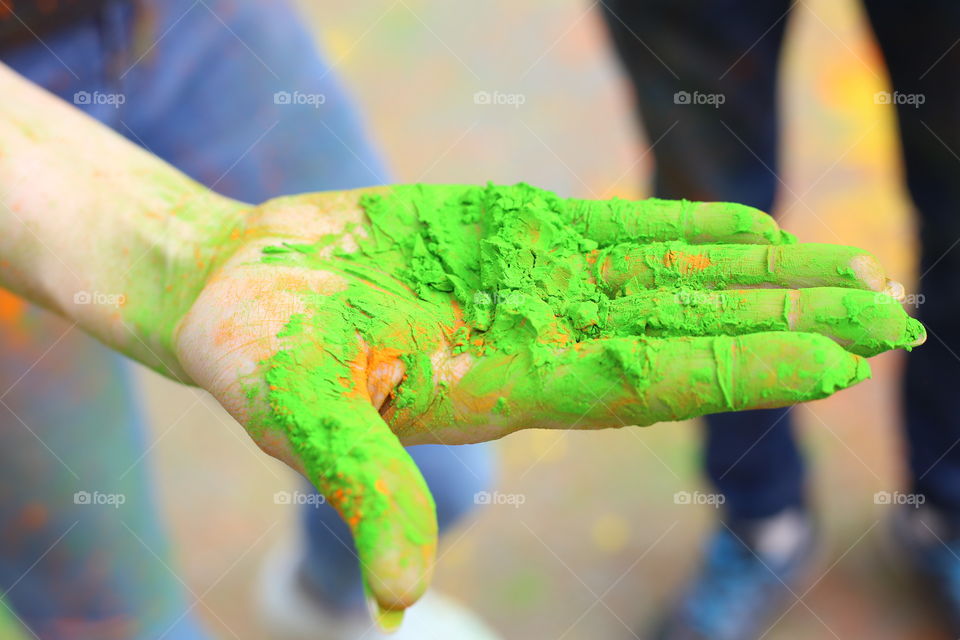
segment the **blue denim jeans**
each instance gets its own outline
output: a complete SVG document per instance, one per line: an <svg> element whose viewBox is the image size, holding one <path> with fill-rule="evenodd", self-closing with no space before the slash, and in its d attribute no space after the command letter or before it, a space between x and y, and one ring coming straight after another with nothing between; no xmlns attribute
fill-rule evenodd
<svg viewBox="0 0 960 640"><path fill-rule="evenodd" d="M110 3L102 14L30 43L0 52L4 63L215 190L254 203L283 194L358 187L388 182L386 169L364 134L357 110L287 3L279 0L146 0ZM24 487L19 492L0 492L0 512L5 523L26 523L0 542L0 588L13 611L41 638L158 638L177 640L205 637L192 618L175 579L156 558L166 557L165 537L150 499L150 486L143 465L129 466L145 454L143 429L127 363L77 332L69 333L47 357L57 367L40 367L18 383L17 379L67 327L32 309L26 316L35 329L22 357L0 357L0 391L15 383L0 412L0 487ZM332 508L307 506L302 519L308 542L305 570L332 607L350 607L361 601L360 577L348 532ZM435 496L442 530L473 506L473 495L491 482L492 462L488 446L426 446L410 448ZM79 510L71 498L76 489L125 494L122 508ZM69 348L69 361L59 358Z"/></svg>

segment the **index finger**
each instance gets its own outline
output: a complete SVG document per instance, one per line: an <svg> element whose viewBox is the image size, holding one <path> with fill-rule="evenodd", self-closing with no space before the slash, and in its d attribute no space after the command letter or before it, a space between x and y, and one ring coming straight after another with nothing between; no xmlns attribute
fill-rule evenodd
<svg viewBox="0 0 960 640"><path fill-rule="evenodd" d="M634 201L617 198L606 200L584 200L571 198L563 201L561 215L578 231L602 246L624 242L636 242L641 243L680 240L693 244L727 243L732 244L787 244L795 242L793 236L781 230L771 216L755 208L741 204L721 202L700 202L652 198Z"/></svg>

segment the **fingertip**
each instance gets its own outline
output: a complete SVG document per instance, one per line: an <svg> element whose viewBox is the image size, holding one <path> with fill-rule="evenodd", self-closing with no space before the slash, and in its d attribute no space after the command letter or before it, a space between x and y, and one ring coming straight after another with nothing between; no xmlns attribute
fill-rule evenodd
<svg viewBox="0 0 960 640"><path fill-rule="evenodd" d="M927 333L924 325L918 320L909 315L902 304L905 296L898 298L891 296L887 291L879 294L874 294L874 309L881 309L883 314L874 314L869 320L875 328L875 335L886 338L885 341L879 344L881 348L872 353L860 354L870 356L887 350L901 348L908 350L926 343ZM883 336L883 326L889 327L885 337Z"/></svg>
<svg viewBox="0 0 960 640"><path fill-rule="evenodd" d="M381 469L381 474L374 487L374 491L386 498L380 510L369 513L354 525L354 534L367 587L381 609L388 611L401 611L415 603L427 589L431 580L436 553L438 534L435 506L428 488L411 460L408 465L386 464Z"/></svg>
<svg viewBox="0 0 960 640"><path fill-rule="evenodd" d="M903 342L906 349L910 350L925 343L927 339L927 333L924 325L918 320L908 316L906 323Z"/></svg>
<svg viewBox="0 0 960 640"><path fill-rule="evenodd" d="M810 399L822 398L870 378L872 374L868 361L865 357L849 352L828 337L818 334L795 334L797 338L809 344L800 355L799 359L802 367L806 368L808 378L812 377L815 383L809 387Z"/></svg>
<svg viewBox="0 0 960 640"><path fill-rule="evenodd" d="M823 287L800 290L802 312L797 330L827 336L854 354L866 357L872 357L889 350L903 348L909 349L923 342L925 332L922 326L908 315L900 303L885 292L877 292L861 289Z"/></svg>
<svg viewBox="0 0 960 640"><path fill-rule="evenodd" d="M695 229L688 229L686 235L693 242L749 244L780 244L782 237L778 224L770 215L756 208L738 203L720 202L699 202L694 205L688 218L689 224L696 225Z"/></svg>
<svg viewBox="0 0 960 640"><path fill-rule="evenodd" d="M332 460L321 459L323 472L311 474L314 481L351 529L366 590L383 611L402 611L417 601L428 588L435 559L438 534L435 504L429 489L415 462L373 407L364 404L355 408L355 418L367 415L368 421L357 420L352 439L342 436L346 449L322 449L322 453Z"/></svg>
<svg viewBox="0 0 960 640"><path fill-rule="evenodd" d="M373 595L366 589L368 612L372 620L378 629L387 634L395 632L401 625L404 617L405 609L394 610L384 609Z"/></svg>
<svg viewBox="0 0 960 640"><path fill-rule="evenodd" d="M361 553L360 559L363 566L364 580L369 596L381 612L401 612L415 603L426 591L431 581L436 547L435 543L413 546L400 542L383 544L368 553Z"/></svg>
<svg viewBox="0 0 960 640"><path fill-rule="evenodd" d="M740 372L744 375L741 386L745 398L755 398L741 403L746 408L781 406L823 398L871 377L870 367L865 358L849 352L824 334L775 332L750 334L740 338L740 346L749 357L743 364Z"/></svg>
<svg viewBox="0 0 960 640"><path fill-rule="evenodd" d="M854 360L854 369L851 375L847 378L846 382L839 385L834 389L828 392L828 395L840 390L850 387L872 378L872 370L868 361L866 358L855 354L849 354Z"/></svg>

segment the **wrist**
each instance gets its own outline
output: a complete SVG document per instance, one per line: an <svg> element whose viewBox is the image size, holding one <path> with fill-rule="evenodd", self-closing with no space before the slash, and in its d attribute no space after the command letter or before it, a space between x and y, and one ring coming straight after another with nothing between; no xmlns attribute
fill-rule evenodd
<svg viewBox="0 0 960 640"><path fill-rule="evenodd" d="M252 207L203 189L172 204L171 209L161 215L163 221L152 220L156 212L146 213L138 233L142 239L137 244L138 255L127 255L123 263L124 272L108 295L92 301L92 292L87 292L85 304L74 304L68 314L82 325L96 323L95 333L129 356L167 376L184 383L193 383L179 362L176 346L176 334L181 322L218 269L235 251L245 236L246 216ZM86 313L91 313L87 323L82 320Z"/></svg>
<svg viewBox="0 0 960 640"><path fill-rule="evenodd" d="M0 87L8 98L0 102L0 230L0 285L68 318L109 345L166 375L189 382L177 361L174 346L175 327L196 298L208 277L240 241L238 232L249 206L216 194L84 114L0 65Z"/></svg>

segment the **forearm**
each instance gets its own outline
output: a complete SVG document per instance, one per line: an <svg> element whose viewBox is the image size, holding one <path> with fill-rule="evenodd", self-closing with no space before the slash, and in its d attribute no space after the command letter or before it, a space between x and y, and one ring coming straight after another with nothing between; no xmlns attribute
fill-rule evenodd
<svg viewBox="0 0 960 640"><path fill-rule="evenodd" d="M174 331L212 270L236 242L246 205L216 194L0 64L0 194L0 285L72 320L101 340L143 363L176 378L187 381L172 351Z"/></svg>

